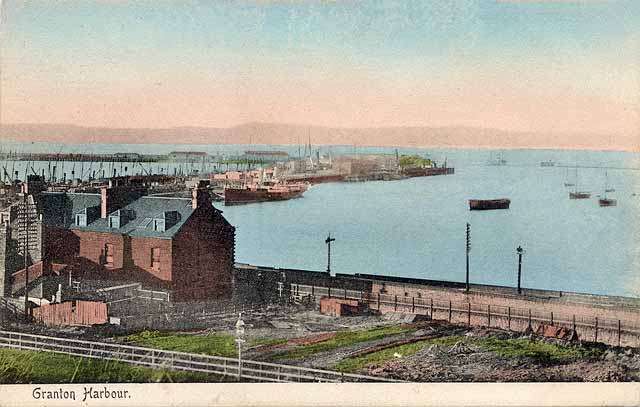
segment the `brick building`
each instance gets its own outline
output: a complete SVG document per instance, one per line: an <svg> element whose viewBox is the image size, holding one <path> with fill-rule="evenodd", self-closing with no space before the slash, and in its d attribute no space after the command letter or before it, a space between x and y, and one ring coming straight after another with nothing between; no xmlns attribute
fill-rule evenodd
<svg viewBox="0 0 640 407"><path fill-rule="evenodd" d="M43 216L45 260L58 267L63 264L66 273L71 273L73 279L89 280L140 282L146 287L170 290L174 301L230 298L232 294L235 230L211 204L206 188L194 188L191 199L145 196L144 187L124 184L102 188L100 194L54 193L42 193L39 198L39 205Z"/></svg>

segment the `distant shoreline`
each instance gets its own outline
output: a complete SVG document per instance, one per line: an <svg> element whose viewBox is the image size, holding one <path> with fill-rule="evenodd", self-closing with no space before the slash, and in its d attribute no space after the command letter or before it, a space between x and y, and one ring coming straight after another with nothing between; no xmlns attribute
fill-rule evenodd
<svg viewBox="0 0 640 407"><path fill-rule="evenodd" d="M640 138L625 134L620 135L583 133L557 133L516 131L476 127L454 126L445 127L407 126L368 128L353 128L313 126L273 123L249 123L227 128L205 127L139 128L87 127L63 124L48 124L18 123L0 125L0 140L17 143L42 142L69 144L99 144L218 145L270 145L293 146L310 144L314 146L335 146L419 148L484 149L570 150L640 152Z"/></svg>

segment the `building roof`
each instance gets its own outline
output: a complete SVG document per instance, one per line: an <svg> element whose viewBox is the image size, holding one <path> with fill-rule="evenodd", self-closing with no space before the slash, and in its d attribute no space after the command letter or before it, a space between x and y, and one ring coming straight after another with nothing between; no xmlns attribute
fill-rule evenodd
<svg viewBox="0 0 640 407"><path fill-rule="evenodd" d="M74 215L83 211L84 209L92 207L100 207L101 203L101 198L100 194L81 193L49 192L44 192L39 195L38 202L43 218L43 223L47 226L67 228L73 225L74 221Z"/></svg>
<svg viewBox="0 0 640 407"><path fill-rule="evenodd" d="M127 213L129 217L128 221L118 228L109 227L109 218L103 219L98 216L95 220L88 222L87 226L76 226L75 221L75 215L92 206L100 206L100 194L45 193L41 197L44 224L51 226L63 227L70 229L122 234L123 235L160 238L171 238L177 233L194 211L191 199L144 196L120 209L122 213ZM163 219L166 212L178 213L174 224L162 231L154 230L154 219ZM65 218L61 213L66 214Z"/></svg>

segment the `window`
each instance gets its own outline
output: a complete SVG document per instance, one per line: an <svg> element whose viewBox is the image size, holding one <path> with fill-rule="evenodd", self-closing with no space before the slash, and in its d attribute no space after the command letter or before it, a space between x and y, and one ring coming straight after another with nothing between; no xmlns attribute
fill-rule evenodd
<svg viewBox="0 0 640 407"><path fill-rule="evenodd" d="M104 253L105 251L105 266L108 267L113 267L114 265L114 248L113 244L105 244Z"/></svg>
<svg viewBox="0 0 640 407"><path fill-rule="evenodd" d="M75 221L76 226L87 226L87 215L85 214L76 214L76 223Z"/></svg>
<svg viewBox="0 0 640 407"><path fill-rule="evenodd" d="M152 270L156 271L160 271L160 265L161 259L160 261L161 253L161 249L159 248L152 248L151 251L151 266Z"/></svg>

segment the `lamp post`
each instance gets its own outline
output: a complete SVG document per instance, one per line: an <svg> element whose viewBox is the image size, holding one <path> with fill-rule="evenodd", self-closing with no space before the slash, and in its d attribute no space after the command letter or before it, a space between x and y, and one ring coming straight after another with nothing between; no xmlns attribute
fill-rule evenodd
<svg viewBox="0 0 640 407"><path fill-rule="evenodd" d="M469 285L469 253L471 249L470 240L470 225L468 222L466 225L466 292L468 293L470 288Z"/></svg>
<svg viewBox="0 0 640 407"><path fill-rule="evenodd" d="M330 252L331 242L335 241L337 239L331 237L330 233L329 233L327 238L325 241L325 242L327 245L328 253L327 272L329 275L330 273Z"/></svg>
<svg viewBox="0 0 640 407"><path fill-rule="evenodd" d="M242 380L241 379L242 371L242 345L245 341L244 338L245 330L244 326L245 324L242 318L242 314L240 311L238 319L236 323L236 338L235 340L238 346L238 381Z"/></svg>
<svg viewBox="0 0 640 407"><path fill-rule="evenodd" d="M520 245L519 245L516 250L516 251L518 255L518 269L517 288L518 294L521 294L521 279L522 259L523 253L524 251Z"/></svg>

